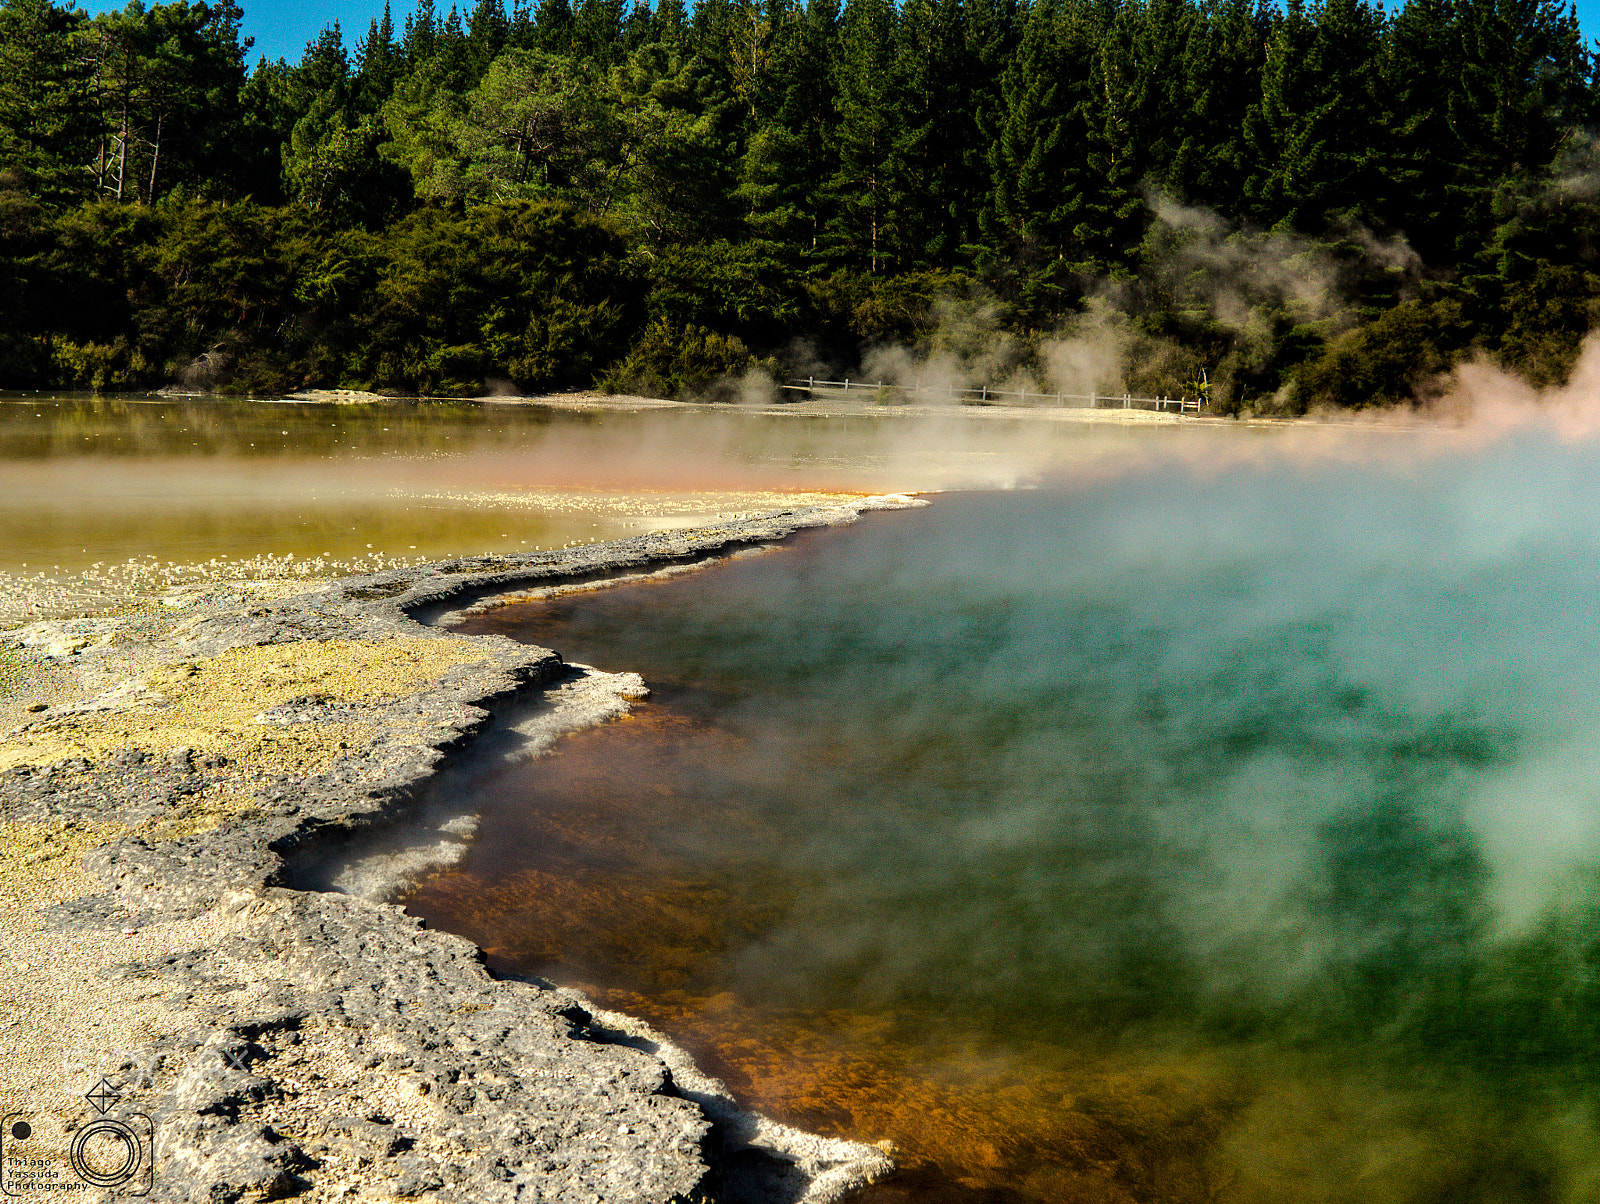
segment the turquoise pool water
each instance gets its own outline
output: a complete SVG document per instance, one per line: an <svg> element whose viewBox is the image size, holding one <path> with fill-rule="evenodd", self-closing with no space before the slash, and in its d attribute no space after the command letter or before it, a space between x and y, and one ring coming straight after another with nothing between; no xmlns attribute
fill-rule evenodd
<svg viewBox="0 0 1600 1204"><path fill-rule="evenodd" d="M483 781L484 826L465 863L416 889L410 907L485 944L497 969L574 981L680 1037L754 1103L799 1122L899 1145L908 1172L873 1198L973 1200L1574 1200L1595 1198L1600 1060L1600 462L1593 447L1528 436L1420 456L1257 458L1228 465L1159 455L1100 479L1027 491L957 494L675 582L491 612L473 622L610 670L638 669L656 692L630 719L571 738L561 753Z"/></svg>

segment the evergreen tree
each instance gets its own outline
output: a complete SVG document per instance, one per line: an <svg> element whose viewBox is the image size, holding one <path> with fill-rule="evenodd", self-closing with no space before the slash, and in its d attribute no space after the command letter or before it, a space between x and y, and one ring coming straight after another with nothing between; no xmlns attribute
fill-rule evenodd
<svg viewBox="0 0 1600 1204"><path fill-rule="evenodd" d="M1493 304L1513 262L1490 248L1516 244L1514 229L1543 185L1569 129L1590 117L1591 94L1587 85L1587 56L1579 38L1575 14L1552 0L1462 0L1455 14L1456 50L1448 119L1456 141L1455 203L1456 259L1486 304Z"/></svg>
<svg viewBox="0 0 1600 1204"><path fill-rule="evenodd" d="M451 89L463 93L476 82L475 61L469 44L459 8L453 3L451 9L439 27L434 42L434 57Z"/></svg>
<svg viewBox="0 0 1600 1204"><path fill-rule="evenodd" d="M1277 22L1278 12L1265 0L1214 0L1201 10L1203 19L1196 23L1186 41L1182 63L1183 104L1189 114L1188 131L1177 149L1165 184L1177 197L1208 206L1233 217L1246 213L1245 184L1251 174L1253 152L1247 134L1251 114L1259 102L1267 46Z"/></svg>
<svg viewBox="0 0 1600 1204"><path fill-rule="evenodd" d="M1460 195L1461 151L1449 118L1453 80L1459 78L1459 47L1453 31L1453 0L1408 0L1391 24L1382 60L1383 94L1386 100L1385 129L1380 151L1383 157L1382 192L1374 208L1387 227L1403 231L1425 261L1443 264L1455 262L1463 232L1453 197Z"/></svg>
<svg viewBox="0 0 1600 1204"><path fill-rule="evenodd" d="M636 49L611 76L616 117L621 129L615 205L641 238L654 248L685 241L728 238L739 232L739 198L736 180L739 107L727 88L727 72L715 69L719 61L695 45L701 36L690 28L687 36L670 35L667 41L650 42Z"/></svg>
<svg viewBox="0 0 1600 1204"><path fill-rule="evenodd" d="M839 14L837 0L810 0L803 12L793 14L781 24L775 36L766 100L771 115L750 136L741 168L740 195L748 206L751 228L761 236L787 244L790 253L807 258L819 251L827 216L821 184L837 173L834 136L837 117L833 61L837 50Z"/></svg>
<svg viewBox="0 0 1600 1204"><path fill-rule="evenodd" d="M991 190L984 214L984 229L993 254L1031 264L1052 260L1063 266L1050 270L1056 277L1066 266L1091 261L1104 251L1103 193L1106 183L1091 161L1098 132L1104 121L1101 95L1093 85L1097 54L1107 26L1104 10L1084 0L1041 0L1023 16L1019 47L1002 80L1003 121L990 155Z"/></svg>
<svg viewBox="0 0 1600 1204"><path fill-rule="evenodd" d="M964 174L969 162L968 148L977 141L975 121L966 86L964 24L960 0L904 0L895 32L895 51L889 70L895 109L894 130L888 167L891 180L887 238L897 264L903 268L954 266L957 261L967 228L960 201L973 192Z"/></svg>
<svg viewBox="0 0 1600 1204"><path fill-rule="evenodd" d="M146 8L136 5L92 19L81 40L95 109L93 157L85 164L97 193L119 201L152 203L159 195L179 185L229 192L248 174L249 145L241 100L245 79L244 56L248 44L238 40L240 9L230 1L214 5L180 2Z"/></svg>
<svg viewBox="0 0 1600 1204"><path fill-rule="evenodd" d="M350 51L333 23L293 63L261 62L247 80L235 1L140 3L92 18L48 0L0 0L0 298L0 371L100 383L143 380L213 337L227 339L258 380L356 377L436 388L515 357L538 380L550 369L522 324L439 325L421 359L397 346L406 324L357 319L385 296L480 302L511 278L495 269L476 290L450 291L447 270L418 258L471 247L474 239L625 239L633 255L630 347L620 333L591 375L687 383L715 364L745 366L801 334L846 361L860 340L929 338L934 299L973 265L1011 336L1053 328L1093 290L1114 291L1129 329L1162 333L1244 400L1278 395L1358 405L1365 393L1396 399L1421 378L1400 363L1406 337L1431 372L1474 347L1544 382L1561 380L1600 309L1600 200L1593 59L1561 0L1408 0L1390 20L1366 0L1080 0L842 0L541 0L479 0L443 15L421 0L398 35L388 9ZM1250 326L1223 315L1199 264L1212 255L1264 255L1277 238L1250 227L1293 229L1314 239L1319 278L1338 278L1316 314L1269 290L1250 298ZM1430 270L1369 249L1394 235L1407 237ZM1169 196L1216 211L1157 220L1151 196ZM429 286L379 286L384 255ZM87 297L93 320L60 300Z"/></svg>
<svg viewBox="0 0 1600 1204"><path fill-rule="evenodd" d="M1290 0L1269 44L1260 104L1248 124L1258 162L1246 189L1255 216L1265 224L1278 224L1320 234L1334 217L1366 218L1372 199L1380 191L1378 146L1382 108L1377 91L1381 13L1363 0L1330 0L1319 10L1308 12L1301 0Z"/></svg>
<svg viewBox="0 0 1600 1204"><path fill-rule="evenodd" d="M461 196L460 155L455 136L463 100L448 84L443 65L436 58L400 81L382 112L385 137L380 143L379 154L408 173L414 195L423 201L447 201Z"/></svg>
<svg viewBox="0 0 1600 1204"><path fill-rule="evenodd" d="M643 37L643 43L678 47L683 45L688 36L689 22L683 0L659 0L651 10L649 26Z"/></svg>
<svg viewBox="0 0 1600 1204"><path fill-rule="evenodd" d="M772 116L778 104L781 85L774 67L775 47L801 12L790 0L734 0L724 10L723 35L734 99L738 102L746 134L760 122Z"/></svg>
<svg viewBox="0 0 1600 1204"><path fill-rule="evenodd" d="M842 15L834 78L839 111L838 140L838 170L827 189L829 203L838 216L836 228L828 233L830 257L875 274L889 267L891 250L885 226L898 197L892 193L892 179L888 168L895 133L896 117L891 74L895 13L888 0L848 0Z"/></svg>
<svg viewBox="0 0 1600 1204"><path fill-rule="evenodd" d="M583 200L592 162L606 157L604 119L592 104L589 86L567 59L534 51L509 50L494 60L480 85L464 98L449 132L456 156L460 195L498 200L560 195Z"/></svg>
<svg viewBox="0 0 1600 1204"><path fill-rule="evenodd" d="M317 38L307 45L300 62L294 70L295 86L309 104L311 98L331 93L340 104L349 99L350 65L339 23L335 21L320 32Z"/></svg>
<svg viewBox="0 0 1600 1204"><path fill-rule="evenodd" d="M539 0L533 22L535 46L550 53L565 54L570 52L574 36L572 11L568 0Z"/></svg>
<svg viewBox="0 0 1600 1204"><path fill-rule="evenodd" d="M571 53L597 64L609 66L621 60L625 52L622 39L624 8L624 0L579 0L573 12Z"/></svg>
<svg viewBox="0 0 1600 1204"><path fill-rule="evenodd" d="M1112 164L1125 190L1149 182L1169 192L1181 192L1181 181L1175 175L1180 149L1193 138L1195 114L1187 94L1184 66L1190 42L1198 39L1201 14L1185 0L1137 0L1121 7L1101 48L1098 64L1100 85L1104 93L1105 119L1103 134Z"/></svg>
<svg viewBox="0 0 1600 1204"><path fill-rule="evenodd" d="M1019 46L1002 76L999 124L988 155L992 184L983 215L983 229L992 252L1006 258L1026 244L1064 241L1068 232L1056 215L1062 186L1069 175L1071 87L1059 41L1055 0L1040 0L1021 14Z"/></svg>
<svg viewBox="0 0 1600 1204"><path fill-rule="evenodd" d="M527 0L513 0L506 41L506 46L524 50L537 48L536 34L532 11Z"/></svg>
<svg viewBox="0 0 1600 1204"><path fill-rule="evenodd" d="M49 0L0 0L0 169L9 187L25 189L47 200L64 200L84 194L90 182L86 169L92 155L89 78L77 49L84 19L80 10L56 8Z"/></svg>
<svg viewBox="0 0 1600 1204"><path fill-rule="evenodd" d="M634 0L624 17L621 38L621 48L624 54L632 53L650 41L654 25L654 14L648 0Z"/></svg>
<svg viewBox="0 0 1600 1204"><path fill-rule="evenodd" d="M435 57L438 23L433 0L418 0L415 11L407 16L402 46L402 54L408 70L415 71Z"/></svg>
<svg viewBox="0 0 1600 1204"><path fill-rule="evenodd" d="M1002 84L1005 68L1016 51L1018 14L1016 0L968 0L965 6L965 70L971 141L965 146L955 206L961 221L964 259L980 256L981 220L990 189L990 154L1004 124L1005 106Z"/></svg>
<svg viewBox="0 0 1600 1204"><path fill-rule="evenodd" d="M402 47L396 43L390 5L386 0L383 17L372 22L366 35L358 46L356 55L355 104L361 113L376 114L392 93L402 68Z"/></svg>
<svg viewBox="0 0 1600 1204"><path fill-rule="evenodd" d="M467 24L467 41L474 82L481 79L491 64L507 44L510 34L510 23L501 0L477 0Z"/></svg>

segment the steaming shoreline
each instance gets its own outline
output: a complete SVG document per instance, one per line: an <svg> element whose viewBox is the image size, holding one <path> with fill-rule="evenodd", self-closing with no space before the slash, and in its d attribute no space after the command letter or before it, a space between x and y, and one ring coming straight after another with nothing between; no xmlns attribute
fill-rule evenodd
<svg viewBox="0 0 1600 1204"><path fill-rule="evenodd" d="M81 701L28 705L29 719L0 740L0 860L6 867L0 954L9 1014L28 1023L7 1029L3 1097L41 1113L82 1112L81 1094L104 1074L158 1124L154 1200L206 1199L219 1189L256 1199L294 1192L317 1201L364 1195L482 1201L577 1191L604 1198L834 1201L893 1169L883 1150L802 1133L746 1112L658 1033L551 984L495 981L469 941L421 929L396 906L301 889L296 867L314 854L407 817L428 780L496 723L490 709L516 703L537 714L545 740L625 706L625 690L577 705L555 688L572 675L558 654L500 638L452 635L418 621L495 593L582 587L705 563L815 527L854 521L862 510L915 504L897 496L802 510L556 552L452 560L355 577L287 598L249 587L190 591L152 614L54 624L60 635L5 652L18 672L69 660L89 687Z"/></svg>
<svg viewBox="0 0 1600 1204"><path fill-rule="evenodd" d="M767 402L731 403L683 401L632 394L612 394L583 390L527 395L508 392L456 397L412 397L343 389L309 389L279 397L250 398L258 404L381 405L435 402L514 407L539 407L569 411L635 412L652 409L698 409L727 410L747 414L830 417L851 416L877 416L907 418L947 417L953 415L996 418L1027 418L1074 423L1117 425L1223 425L1260 422L1274 425L1311 419L1237 419L1136 409L1006 405L998 403L905 404L852 401L845 397L777 399ZM169 388L157 391L163 398L204 398L218 395Z"/></svg>
<svg viewBox="0 0 1600 1204"><path fill-rule="evenodd" d="M1033 420L1073 424L1118 426L1289 427L1330 427L1403 432L1433 429L1440 423L1411 413L1399 422L1392 410L1370 417L1357 413L1292 417L1199 415L1137 409L1007 405L999 403L906 404L851 401L843 396L738 404L695 401L681 401L630 394L608 394L587 390L527 395L510 393L454 398L401 397L347 390L306 390L280 399L257 398L260 404L305 403L334 405L460 402L490 406L537 407L568 411L629 412L678 409L724 411L771 416L852 417L873 416L904 419L959 416L976 420ZM206 396L165 391L166 396Z"/></svg>

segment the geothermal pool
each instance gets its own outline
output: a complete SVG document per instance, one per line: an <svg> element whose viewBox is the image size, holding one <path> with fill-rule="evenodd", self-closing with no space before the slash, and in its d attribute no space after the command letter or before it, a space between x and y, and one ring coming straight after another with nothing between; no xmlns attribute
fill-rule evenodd
<svg viewBox="0 0 1600 1204"><path fill-rule="evenodd" d="M898 1145L905 1174L867 1194L872 1201L1569 1201L1600 1192L1600 532L1598 449L1528 431L1474 443L1310 447L1262 456L1187 441L1031 491L949 493L924 510L881 514L685 578L480 614L468 627L556 647L572 661L643 673L654 694L626 719L569 737L551 758L497 767L473 787L485 817L464 861L412 888L408 908L485 946L497 972L551 977L657 1023L753 1106L804 1126Z"/></svg>

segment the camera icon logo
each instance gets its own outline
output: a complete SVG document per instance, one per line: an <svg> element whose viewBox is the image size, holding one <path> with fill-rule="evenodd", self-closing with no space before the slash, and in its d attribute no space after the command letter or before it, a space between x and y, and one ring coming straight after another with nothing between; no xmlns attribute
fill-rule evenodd
<svg viewBox="0 0 1600 1204"><path fill-rule="evenodd" d="M74 1134L67 1154L71 1167L82 1180L94 1186L111 1188L122 1187L127 1195L142 1195L149 1192L153 1175L152 1159L153 1125L148 1117L135 1113L115 1117L101 1116L80 1127Z"/></svg>
<svg viewBox="0 0 1600 1204"><path fill-rule="evenodd" d="M150 1117L140 1112L110 1112L122 1096L103 1078L86 1097L97 1113L74 1128L60 1123L60 1118L23 1112L10 1113L0 1119L0 1193L9 1196L34 1196L70 1188L72 1181L134 1197L148 1195L154 1184L154 1125ZM64 1153L66 1166L60 1164Z"/></svg>

